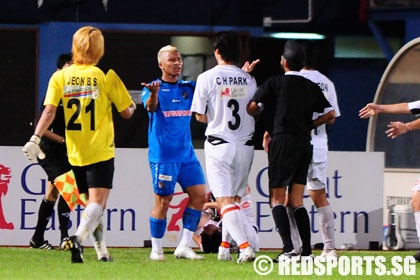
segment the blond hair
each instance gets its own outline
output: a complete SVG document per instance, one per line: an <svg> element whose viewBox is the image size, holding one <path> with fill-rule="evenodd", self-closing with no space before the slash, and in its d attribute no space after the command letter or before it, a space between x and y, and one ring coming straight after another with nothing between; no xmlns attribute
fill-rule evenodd
<svg viewBox="0 0 420 280"><path fill-rule="evenodd" d="M96 65L102 57L104 53L104 38L100 30L94 27L90 26L85 26L76 31L73 36L72 51L73 57L73 61L75 64L90 65Z"/></svg>
<svg viewBox="0 0 420 280"><path fill-rule="evenodd" d="M158 63L161 63L163 54L165 52L179 52L175 46L169 45L167 45L163 47L158 51L157 57Z"/></svg>

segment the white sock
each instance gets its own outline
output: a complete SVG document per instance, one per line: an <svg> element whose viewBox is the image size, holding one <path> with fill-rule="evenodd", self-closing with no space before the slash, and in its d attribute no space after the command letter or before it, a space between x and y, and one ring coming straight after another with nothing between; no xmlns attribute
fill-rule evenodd
<svg viewBox="0 0 420 280"><path fill-rule="evenodd" d="M152 252L161 252L162 250L162 238L156 238L152 237L151 239L152 247Z"/></svg>
<svg viewBox="0 0 420 280"><path fill-rule="evenodd" d="M230 248L224 248L226 247L219 246L218 252L221 253L225 254L223 253L229 253L230 252Z"/></svg>
<svg viewBox="0 0 420 280"><path fill-rule="evenodd" d="M218 249L219 253L229 253L230 251L230 247L232 242L232 238L228 231L226 227L222 226L222 242ZM227 246L229 247L224 247L221 245Z"/></svg>
<svg viewBox="0 0 420 280"><path fill-rule="evenodd" d="M331 205L326 205L328 206L317 208L317 209L319 217L319 223L322 236L322 238L324 245L324 251L326 250L330 250L335 249L334 227L334 214Z"/></svg>
<svg viewBox="0 0 420 280"><path fill-rule="evenodd" d="M93 232L91 236L92 237L92 241L94 245L95 250L97 254L98 260L99 260L103 257L109 258L109 254L105 241L103 227L102 219L101 219L98 226L97 227Z"/></svg>
<svg viewBox="0 0 420 280"><path fill-rule="evenodd" d="M246 235L248 241L250 246L255 250L253 251L259 251L259 238L258 234L256 230L252 224L245 224L244 227Z"/></svg>
<svg viewBox="0 0 420 280"><path fill-rule="evenodd" d="M300 241L300 237L296 222L295 218L293 214L293 211L290 207L286 207L287 213L289 217L290 233L291 238L293 245L294 251L298 253L300 253L300 246L301 248Z"/></svg>
<svg viewBox="0 0 420 280"><path fill-rule="evenodd" d="M233 240L235 240L239 247L246 242L247 242L246 235L244 230L240 212L240 208L237 205L231 204L224 206L221 211L223 219L223 224L222 228L226 228L226 229L232 237Z"/></svg>
<svg viewBox="0 0 420 280"><path fill-rule="evenodd" d="M420 210L416 211L414 213L416 227L417 235L420 243Z"/></svg>
<svg viewBox="0 0 420 280"><path fill-rule="evenodd" d="M82 243L90 234L95 229L96 229L99 223L102 216L103 211L101 206L99 204L95 203L89 203L85 209L82 214L81 221L78 227L75 235L76 235L79 242Z"/></svg>
<svg viewBox="0 0 420 280"><path fill-rule="evenodd" d="M243 225L245 225L245 220L246 220L244 212L245 211L242 207L240 203L235 202L235 206L239 207L240 212L239 210L240 215L238 216L240 216L240 220Z"/></svg>
<svg viewBox="0 0 420 280"><path fill-rule="evenodd" d="M226 230L228 229L222 226L222 241L226 242L230 244L232 243L232 238L228 231Z"/></svg>
<svg viewBox="0 0 420 280"><path fill-rule="evenodd" d="M191 247L191 241L193 237L194 232L193 232L189 230L184 228L182 234L180 243L179 243L178 247Z"/></svg>

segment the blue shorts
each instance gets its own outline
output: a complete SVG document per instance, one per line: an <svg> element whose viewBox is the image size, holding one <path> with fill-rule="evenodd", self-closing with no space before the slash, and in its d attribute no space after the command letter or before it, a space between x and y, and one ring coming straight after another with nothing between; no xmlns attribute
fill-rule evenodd
<svg viewBox="0 0 420 280"><path fill-rule="evenodd" d="M174 194L176 182L177 184L178 182L185 193L185 189L191 186L202 185L206 183L203 171L199 161L195 161L184 163L155 163L151 162L149 163L151 171L153 188L154 188L154 193L161 196L168 196Z"/></svg>

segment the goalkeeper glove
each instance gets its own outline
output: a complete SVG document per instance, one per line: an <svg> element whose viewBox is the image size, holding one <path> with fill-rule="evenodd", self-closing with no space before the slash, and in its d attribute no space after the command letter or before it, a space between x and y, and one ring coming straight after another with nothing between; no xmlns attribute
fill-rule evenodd
<svg viewBox="0 0 420 280"><path fill-rule="evenodd" d="M22 150L26 157L33 162L37 162L37 156L40 160L45 158L45 154L44 153L39 146L41 139L38 135L33 135L30 139L24 146Z"/></svg>

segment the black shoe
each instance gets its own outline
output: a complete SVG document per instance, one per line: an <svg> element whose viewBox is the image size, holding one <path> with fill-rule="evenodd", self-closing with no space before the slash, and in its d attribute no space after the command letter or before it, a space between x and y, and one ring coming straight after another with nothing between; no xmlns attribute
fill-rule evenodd
<svg viewBox="0 0 420 280"><path fill-rule="evenodd" d="M78 236L73 235L67 240L67 244L64 247L70 250L72 255L71 260L72 263L83 263L83 249L82 245L78 242L77 237Z"/></svg>
<svg viewBox="0 0 420 280"><path fill-rule="evenodd" d="M68 237L64 237L66 238L63 238L60 244L60 250L66 250L64 251L71 249L67 246L68 244L68 242L70 238Z"/></svg>
<svg viewBox="0 0 420 280"><path fill-rule="evenodd" d="M113 259L109 256L110 257L104 257L106 256L102 257L97 261L104 262L111 262L112 260Z"/></svg>
<svg viewBox="0 0 420 280"><path fill-rule="evenodd" d="M29 246L32 248L47 250L51 250L55 249L53 247L47 240L37 243L32 239L31 239L29 243Z"/></svg>
<svg viewBox="0 0 420 280"><path fill-rule="evenodd" d="M285 261L287 259L293 262L299 262L300 258L300 256L293 250L289 252L284 252L279 255L275 258L273 260L274 263L279 263L281 261Z"/></svg>
<svg viewBox="0 0 420 280"><path fill-rule="evenodd" d="M418 250L413 256L416 261L419 262L420 262L420 250Z"/></svg>

